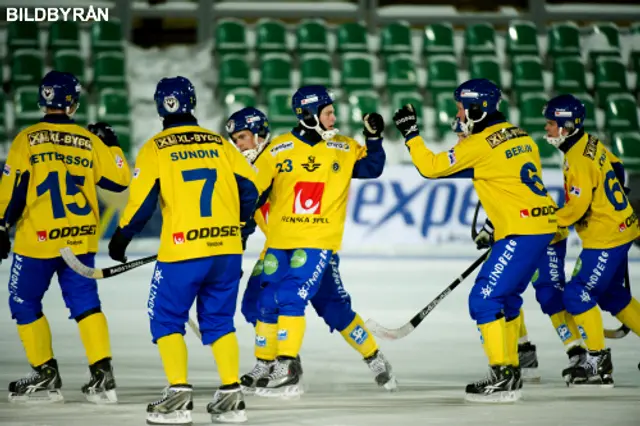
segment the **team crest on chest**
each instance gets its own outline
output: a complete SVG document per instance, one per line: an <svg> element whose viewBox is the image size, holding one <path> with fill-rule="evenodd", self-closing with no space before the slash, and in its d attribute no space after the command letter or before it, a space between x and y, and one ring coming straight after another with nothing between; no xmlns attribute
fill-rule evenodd
<svg viewBox="0 0 640 426"><path fill-rule="evenodd" d="M321 163L316 163L316 159L315 156L310 155L308 158L308 162L302 164L302 167L309 172L312 172L318 169L321 165Z"/></svg>
<svg viewBox="0 0 640 426"><path fill-rule="evenodd" d="M337 160L333 160L335 161L332 164L332 171L336 173L340 171L340 165Z"/></svg>

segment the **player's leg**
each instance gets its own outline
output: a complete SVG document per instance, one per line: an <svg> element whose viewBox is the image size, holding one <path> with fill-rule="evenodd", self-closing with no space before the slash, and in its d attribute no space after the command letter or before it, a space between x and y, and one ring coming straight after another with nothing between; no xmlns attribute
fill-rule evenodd
<svg viewBox="0 0 640 426"><path fill-rule="evenodd" d="M524 291L522 283L527 282L535 269L537 259L542 255L552 236L546 235L534 235L532 236L513 236L495 242L489 257L482 267L469 296L469 305L471 317L475 320L482 336L483 345L489 361L490 370L488 378L468 385L466 391L468 400L477 401L502 402L512 401L519 398L517 390L519 383L517 370L517 346L519 326L519 314L522 302L519 292Z"/></svg>
<svg viewBox="0 0 640 426"><path fill-rule="evenodd" d="M241 304L241 312L247 322L251 324L255 327L259 317L258 302L261 289L261 283L260 276L262 275L263 265L263 260L259 259L256 263L248 280L246 288L244 292Z"/></svg>
<svg viewBox="0 0 640 426"><path fill-rule="evenodd" d="M612 314L621 322L632 330L636 335L640 336L640 302L631 296L630 290L624 284L625 277L628 273L628 253L627 253L605 294L600 298L599 303L601 308Z"/></svg>
<svg viewBox="0 0 640 426"><path fill-rule="evenodd" d="M209 257L176 262L157 262L152 276L147 307L152 340L158 348L168 383L160 399L149 404L147 408L147 422L154 424L190 424L192 420L191 413L193 406L192 387L188 381L188 357L187 348L183 337L186 331L185 326L189 317L189 311L209 270L210 262Z"/></svg>
<svg viewBox="0 0 640 426"><path fill-rule="evenodd" d="M116 386L113 369L111 363L112 358L107 320L101 309L101 304L98 294L97 280L84 277L72 271L60 257L57 266L58 279L65 303L70 312L70 318L77 322L82 343L84 347L90 370L90 379L88 383L82 386L82 390L88 401L96 403L117 403ZM95 256L91 254L78 255L79 260L84 264L93 267L95 263Z"/></svg>
<svg viewBox="0 0 640 426"><path fill-rule="evenodd" d="M329 327L331 332L337 329L348 344L357 351L374 374L376 383L388 390L393 390L397 389L397 383L390 364L379 349L375 338L367 328L363 320L352 308L350 296L344 287L339 271L339 264L340 260L338 255L333 253L319 289L311 301L312 306Z"/></svg>
<svg viewBox="0 0 640 426"><path fill-rule="evenodd" d="M62 401L63 397L60 391L62 383L52 348L52 337L47 319L43 312L42 299L49 286L52 277L55 272L56 259L37 259L14 254L10 272L9 285L9 305L12 316L16 321L18 333L24 347L27 359L33 370L28 376L10 383L9 388L9 401L14 402L49 402Z"/></svg>
<svg viewBox="0 0 640 426"><path fill-rule="evenodd" d="M622 246L610 249L582 249L573 277L565 287L564 298L566 309L574 318L588 351L586 359L573 370L566 379L568 385L596 385L606 387L613 387L612 373L613 369L610 350L605 347L604 329L601 312L598 304L603 296L608 310L615 310L606 296L609 287L622 286L627 252L630 244ZM630 299L630 295L621 301L625 306Z"/></svg>
<svg viewBox="0 0 640 426"><path fill-rule="evenodd" d="M263 278L268 286L273 281L272 277L284 274L278 284L276 290L276 300L278 304L278 345L276 363L272 372L267 379L258 381L256 394L263 396L274 396L297 397L303 393L301 382L301 366L298 358L304 335L306 324L304 315L307 302L314 297L320 286L332 254L330 250L311 249L279 250L269 249L265 258L264 273ZM272 253L274 262L266 262Z"/></svg>
<svg viewBox="0 0 640 426"><path fill-rule="evenodd" d="M202 336L202 344L211 346L221 381L221 385L214 395L212 402L207 405L207 411L212 415L212 421L236 423L248 421L245 411L245 405L239 381L239 347L234 325L234 318L236 307L241 270L242 256L238 254L213 256L209 271L205 282L199 290L197 304L199 326Z"/></svg>

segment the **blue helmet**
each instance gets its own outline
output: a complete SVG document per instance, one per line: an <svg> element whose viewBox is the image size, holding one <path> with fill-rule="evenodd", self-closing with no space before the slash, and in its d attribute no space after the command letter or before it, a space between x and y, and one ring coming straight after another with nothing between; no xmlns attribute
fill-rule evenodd
<svg viewBox="0 0 640 426"><path fill-rule="evenodd" d="M465 121L463 122L458 119L453 123L452 128L458 133L470 134L475 123L482 121L486 116L497 111L499 103L501 99L501 91L494 83L486 79L472 79L461 84L454 92L454 100L461 103L465 111Z"/></svg>
<svg viewBox="0 0 640 426"><path fill-rule="evenodd" d="M566 138L575 134L578 130L583 128L586 115L586 109L583 103L578 99L572 95L568 94L564 94L555 97L548 101L543 110L544 117L548 120L555 121L560 129L557 137L546 136L547 141L556 147L563 143ZM568 135L562 135L562 129L567 129Z"/></svg>
<svg viewBox="0 0 640 426"><path fill-rule="evenodd" d="M330 130L324 129L320 122L319 116L322 109L327 106L333 104L334 100L333 94L324 86L320 85L311 85L299 88L294 94L292 98L292 109L299 121L301 125L307 129L316 131L320 135L323 140L329 141L338 133L338 129L334 128Z"/></svg>
<svg viewBox="0 0 640 426"><path fill-rule="evenodd" d="M38 105L42 108L49 108L65 110L69 114L68 109L78 103L81 90L81 86L78 80L73 74L65 72L61 72L53 70L47 73L42 80L40 84Z"/></svg>
<svg viewBox="0 0 640 426"><path fill-rule="evenodd" d="M154 96L158 113L162 118L174 114L189 114L195 109L196 103L196 98L195 89L191 82L185 77L178 76L170 78L164 78L158 82Z"/></svg>
<svg viewBox="0 0 640 426"><path fill-rule="evenodd" d="M270 131L268 119L264 113L253 107L246 107L232 114L229 118L226 125L226 130L230 138L235 133L244 130L250 130L255 135L266 138Z"/></svg>

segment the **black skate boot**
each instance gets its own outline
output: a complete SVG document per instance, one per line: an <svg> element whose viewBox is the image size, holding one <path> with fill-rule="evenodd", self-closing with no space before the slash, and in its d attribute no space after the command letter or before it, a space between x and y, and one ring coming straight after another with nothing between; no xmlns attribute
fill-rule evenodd
<svg viewBox="0 0 640 426"><path fill-rule="evenodd" d="M491 366L488 375L485 379L467 385L466 390L466 401L493 403L505 403L517 401L521 396L518 386L518 380L516 376L515 367L511 366Z"/></svg>
<svg viewBox="0 0 640 426"><path fill-rule="evenodd" d="M268 397L299 398L304 392L301 381L302 375L302 369L298 358L286 357L278 357L272 371L269 376L258 380L255 394L259 396Z"/></svg>
<svg viewBox="0 0 640 426"><path fill-rule="evenodd" d="M193 402L192 391L192 386L187 384L169 386L163 390L163 396L160 400L150 403L147 407L147 424L154 425L176 424L183 425L192 425L192 419Z"/></svg>
<svg viewBox="0 0 640 426"><path fill-rule="evenodd" d="M522 380L526 382L539 382L541 378L538 368L538 361L537 357L536 346L529 342L518 345L518 354Z"/></svg>
<svg viewBox="0 0 640 426"><path fill-rule="evenodd" d="M567 384L568 385L573 374L577 366L584 362L586 360L587 352L582 346L575 346L567 351L567 355L569 358L569 363L567 367L562 371L562 376Z"/></svg>
<svg viewBox="0 0 640 426"><path fill-rule="evenodd" d="M364 359L365 362L370 369L375 375L375 380L378 385L390 391L397 391L397 382L395 376L393 375L392 368L390 364L378 349L372 356Z"/></svg>
<svg viewBox="0 0 640 426"><path fill-rule="evenodd" d="M85 395L88 401L98 404L102 404L117 403L117 397L115 389L116 385L110 358L105 358L105 359L98 361L89 367L91 375L90 381L82 387L82 391Z"/></svg>
<svg viewBox="0 0 640 426"><path fill-rule="evenodd" d="M274 365L275 365L275 361L269 361L258 358L254 367L250 372L244 375L240 379L241 386L242 392L246 395L251 395L255 393L256 387L258 380L262 378L266 378L271 372Z"/></svg>
<svg viewBox="0 0 640 426"><path fill-rule="evenodd" d="M610 349L607 348L601 351L589 351L586 356L586 359L577 366L570 375L568 385L571 386L598 386L604 388L613 388L614 384L612 376L613 368Z"/></svg>
<svg viewBox="0 0 640 426"><path fill-rule="evenodd" d="M245 403L240 384L236 383L234 384L220 387L215 393L212 401L207 406L207 411L211 416L212 422L229 423L242 423L248 420L245 411Z"/></svg>
<svg viewBox="0 0 640 426"><path fill-rule="evenodd" d="M9 383L9 394L8 398L10 402L46 403L63 401L63 397L61 391L62 382L59 373L57 362L54 358L37 367L33 367L33 371L23 378Z"/></svg>

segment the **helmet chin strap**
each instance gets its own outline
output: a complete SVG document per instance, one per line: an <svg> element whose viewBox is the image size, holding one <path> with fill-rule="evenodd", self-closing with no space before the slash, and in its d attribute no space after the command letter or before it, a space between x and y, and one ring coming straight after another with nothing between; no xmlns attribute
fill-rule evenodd
<svg viewBox="0 0 640 426"><path fill-rule="evenodd" d="M259 135L254 133L255 148L245 150L242 153L249 162L252 163L255 161L260 153L268 143L270 136L269 132L265 138L264 138L263 142L259 142Z"/></svg>
<svg viewBox="0 0 640 426"><path fill-rule="evenodd" d="M456 133L462 133L466 136L472 135L473 128L475 124L480 122L488 115L485 111L480 118L476 120L469 118L469 111L465 109L465 116L466 118L464 122L457 117L452 124L452 130Z"/></svg>
<svg viewBox="0 0 640 426"><path fill-rule="evenodd" d="M322 128L319 119L317 115L313 115L314 121L315 119L315 124L313 125L308 124L305 120L300 120L300 122L304 128L316 131L321 137L324 141L329 141L335 137L339 133L339 129L326 130Z"/></svg>
<svg viewBox="0 0 640 426"><path fill-rule="evenodd" d="M576 133L580 130L576 128L572 133L567 135L563 135L562 133L564 129L563 127L559 127L558 130L558 136L556 137L551 137L547 135L544 136L545 140L552 145L557 148L564 143L566 139L576 134Z"/></svg>

